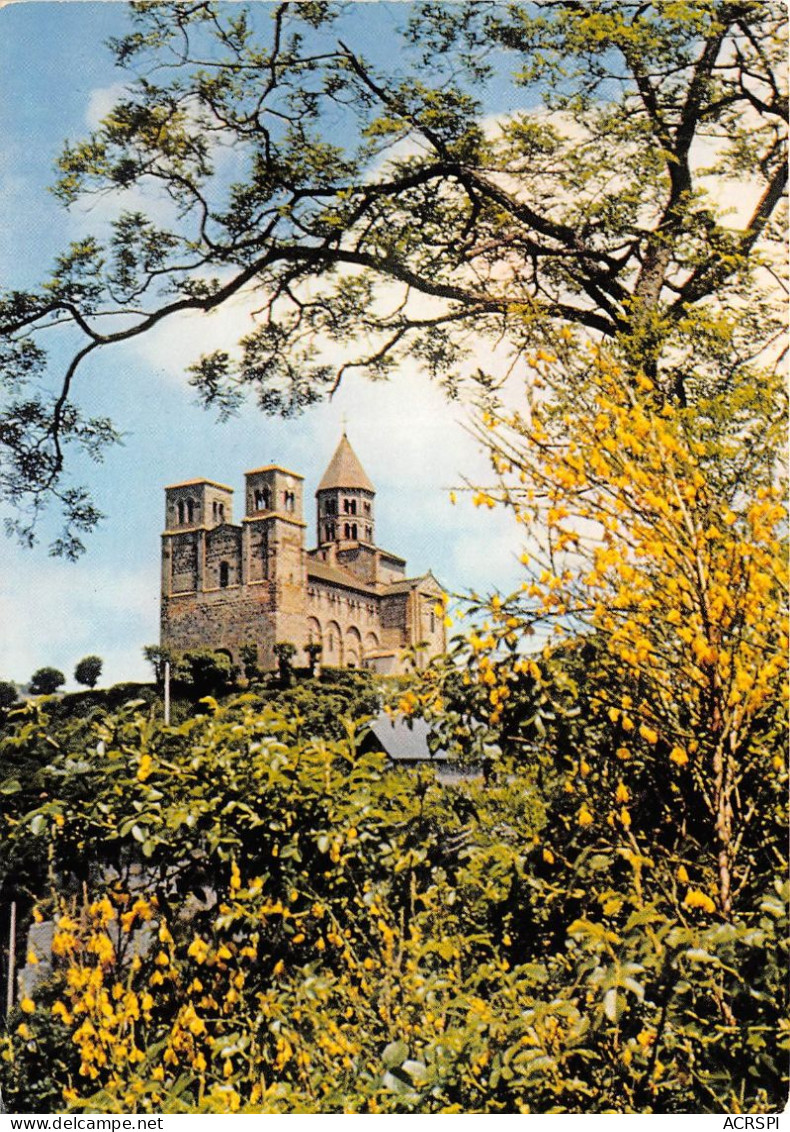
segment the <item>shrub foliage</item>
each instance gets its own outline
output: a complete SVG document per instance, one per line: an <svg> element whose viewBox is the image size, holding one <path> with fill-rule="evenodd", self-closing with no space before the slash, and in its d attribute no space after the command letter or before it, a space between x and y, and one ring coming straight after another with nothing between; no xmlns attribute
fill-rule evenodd
<svg viewBox="0 0 790 1132"><path fill-rule="evenodd" d="M785 892L765 877L757 901L724 919L705 895L703 872L658 849L657 832L635 835L620 822L593 828L577 820L579 798L592 792L623 808L625 787L601 769L561 776L538 758L504 761L487 776L441 785L430 767L411 772L387 766L381 755L360 753L352 724L340 740L307 739L296 724L248 693L167 728L132 704L115 714L52 729L42 706L26 705L3 749L31 767L48 748L48 764L24 781L5 779L3 886L25 873L32 916L55 918L54 973L20 1003L1 1048L5 1095L10 1107L96 1111L407 1112L671 1111L776 1108L784 1094L777 1048L783 1037Z"/></svg>

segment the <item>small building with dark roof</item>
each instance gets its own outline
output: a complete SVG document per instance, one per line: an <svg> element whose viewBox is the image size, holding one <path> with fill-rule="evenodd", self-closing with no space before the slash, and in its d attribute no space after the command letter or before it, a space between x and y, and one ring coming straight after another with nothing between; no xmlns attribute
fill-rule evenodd
<svg viewBox="0 0 790 1132"><path fill-rule="evenodd" d="M434 767L437 778L443 785L483 777L480 768L461 765L449 756L447 751L440 747L432 750L430 741L431 725L422 718L407 716L401 713L391 713L383 710L368 723L359 745L361 752L377 751L381 753L398 766L414 768L427 765ZM491 747L492 752L498 749Z"/></svg>

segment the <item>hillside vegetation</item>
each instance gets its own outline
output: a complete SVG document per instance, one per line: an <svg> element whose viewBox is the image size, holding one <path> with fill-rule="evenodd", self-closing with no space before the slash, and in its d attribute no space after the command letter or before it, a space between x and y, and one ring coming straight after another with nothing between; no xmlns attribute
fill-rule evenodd
<svg viewBox="0 0 790 1132"><path fill-rule="evenodd" d="M756 870L726 921L710 896L711 855L668 834L666 810L649 802L658 779L682 826L693 816L650 744L643 742L637 777L625 775L600 716L568 711L579 671L595 669L588 643L542 661L514 693L506 730L520 740L493 765L450 786L437 784L431 767L406 772L358 749L358 729L347 720L342 739L309 735L300 717L247 693L220 703L208 697L185 721L166 727L143 702L52 722L49 701L26 706L9 722L0 753L11 774L3 783L3 889L16 887L34 919L55 919L54 973L18 1004L1 1045L3 1092L11 1111L435 1112L772 1110L784 1096L786 896L771 860L781 839L779 775L766 788L760 838L743 845ZM583 732L600 745L600 766L572 757Z"/></svg>

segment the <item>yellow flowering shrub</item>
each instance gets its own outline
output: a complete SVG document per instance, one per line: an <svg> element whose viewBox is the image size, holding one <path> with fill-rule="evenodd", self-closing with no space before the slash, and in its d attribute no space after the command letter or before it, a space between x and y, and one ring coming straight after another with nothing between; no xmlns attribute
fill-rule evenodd
<svg viewBox="0 0 790 1132"><path fill-rule="evenodd" d="M530 540L522 588L510 596L495 595L472 610L486 617L486 631L475 630L468 638L468 670L488 701L487 722L507 735L523 709L525 688L532 703L543 693L564 697L545 667L558 663L585 681L586 720L607 736L605 747L628 768L636 805L608 812L608 823L637 831L659 797L690 818L689 835L716 846L714 895L721 913L730 915L735 892L754 866L739 853L744 822L772 821L769 798L780 798L785 765L776 761L784 727L777 707L786 699L788 658L786 512L780 460L783 393L776 375L744 373L736 390L685 409L673 405L644 374L630 375L602 348L590 346L590 363L574 368L573 408L533 390L516 412L489 406L480 432L499 480L487 493L510 509ZM592 793L610 774L597 755L595 782L583 787L585 756L575 766L579 826L591 825ZM550 631L541 666L523 649L528 633ZM571 362L534 359L545 380ZM585 679L573 652L594 655ZM578 712L579 684L563 698Z"/></svg>

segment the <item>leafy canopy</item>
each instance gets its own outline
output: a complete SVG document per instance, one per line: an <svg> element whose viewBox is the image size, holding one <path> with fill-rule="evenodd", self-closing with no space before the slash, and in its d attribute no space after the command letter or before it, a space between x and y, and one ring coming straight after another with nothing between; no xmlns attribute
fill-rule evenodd
<svg viewBox="0 0 790 1132"><path fill-rule="evenodd" d="M753 350L748 327L758 316L763 329L777 317L759 296L775 218L787 178L784 6L779 0L697 0L667 4L596 0L584 3L396 5L401 31L386 62L359 46L360 13L341 3L241 7L219 4L133 3L130 32L111 44L118 64L129 71L131 86L90 137L63 148L56 191L66 205L94 194L155 194L166 219L152 220L141 206L120 211L108 234L87 234L63 253L38 291L9 290L0 300L0 376L9 397L0 422L3 497L25 509L11 527L25 541L33 540L37 513L55 495L67 520L54 551L75 556L98 517L85 488L71 484L65 462L69 446L97 457L116 434L108 419L84 417L73 399L81 365L91 354L146 333L178 312L215 310L245 293L257 312L249 335L195 362L191 377L204 402L228 413L250 389L264 411L290 414L333 389L350 366L384 377L408 357L442 380L454 395L481 342L501 342L516 358L566 327L629 344L633 368L644 367L662 393L682 403L691 393L675 351L690 327L712 328L727 303L744 306L740 350ZM733 221L717 208L716 197L728 182L753 194L746 216ZM71 345L71 360L62 374L47 361L46 342L52 337ZM489 106L478 95L492 75L507 76L511 87ZM326 346L342 351L341 366L327 363Z"/></svg>

